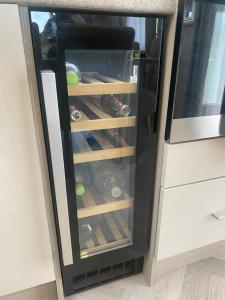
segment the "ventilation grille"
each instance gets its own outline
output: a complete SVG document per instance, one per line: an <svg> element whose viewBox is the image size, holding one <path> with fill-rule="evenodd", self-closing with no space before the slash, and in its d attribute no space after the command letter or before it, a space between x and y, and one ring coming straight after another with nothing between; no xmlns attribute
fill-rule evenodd
<svg viewBox="0 0 225 300"><path fill-rule="evenodd" d="M137 258L139 259L130 260L125 262L119 263L109 266L104 267L99 269L96 269L87 273L80 274L72 278L72 291L70 291L70 294L80 290L85 289L94 285L95 285L109 281L119 277L128 275L129 274L134 274L138 273L142 271L143 263L143 258Z"/></svg>
<svg viewBox="0 0 225 300"><path fill-rule="evenodd" d="M125 267L126 273L133 273L135 270L135 261L134 260L130 260L130 261L125 262Z"/></svg>

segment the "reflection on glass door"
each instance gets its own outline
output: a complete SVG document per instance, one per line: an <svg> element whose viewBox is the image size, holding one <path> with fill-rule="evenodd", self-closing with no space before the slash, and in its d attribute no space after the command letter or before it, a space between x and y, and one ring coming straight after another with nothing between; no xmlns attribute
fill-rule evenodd
<svg viewBox="0 0 225 300"><path fill-rule="evenodd" d="M133 218L133 207L135 175L136 118L138 105L137 96L137 86L139 65L134 58L139 56L139 52L115 50L65 50L65 62L69 101L75 178L74 191L76 195L79 233L80 253L81 258L118 248L124 247L132 244Z"/></svg>
<svg viewBox="0 0 225 300"><path fill-rule="evenodd" d="M177 68L177 78L175 94L174 119L197 117L224 114L224 106L223 102L225 82L224 70L225 54L225 7L224 5L206 1L196 1L195 17L192 23L186 23L184 20L182 29L179 62L175 68ZM189 0L185 5L185 9L189 8Z"/></svg>
<svg viewBox="0 0 225 300"><path fill-rule="evenodd" d="M212 40L209 57L203 94L203 105L216 105L221 106L223 98L225 85L225 74L224 70L225 62L225 41L224 43L225 35L225 8L221 9L221 6L220 9L216 11L215 18L214 28L213 29Z"/></svg>

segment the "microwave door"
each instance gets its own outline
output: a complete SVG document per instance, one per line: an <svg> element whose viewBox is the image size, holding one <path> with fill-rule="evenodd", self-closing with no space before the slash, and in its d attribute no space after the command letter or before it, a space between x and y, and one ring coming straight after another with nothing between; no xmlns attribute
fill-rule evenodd
<svg viewBox="0 0 225 300"><path fill-rule="evenodd" d="M225 5L213 2L199 1L187 1L183 7L181 4L179 10L182 17L178 19L173 67L170 94L170 99L167 122L166 139L171 143L181 142L215 137L224 135L224 130L221 128L224 123L224 98L225 76L224 68L225 62L225 42L224 38L225 32Z"/></svg>

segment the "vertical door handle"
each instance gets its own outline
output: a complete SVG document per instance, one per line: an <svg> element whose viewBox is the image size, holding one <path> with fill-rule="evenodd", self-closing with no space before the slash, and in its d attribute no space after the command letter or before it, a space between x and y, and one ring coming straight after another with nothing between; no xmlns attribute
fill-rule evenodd
<svg viewBox="0 0 225 300"><path fill-rule="evenodd" d="M64 266L73 264L73 260L71 238L69 219L66 185L64 164L62 143L60 123L59 115L57 94L55 74L53 71L42 71L41 74L43 90L45 106L50 148L54 182L56 201L58 217L60 236L61 239L62 255Z"/></svg>

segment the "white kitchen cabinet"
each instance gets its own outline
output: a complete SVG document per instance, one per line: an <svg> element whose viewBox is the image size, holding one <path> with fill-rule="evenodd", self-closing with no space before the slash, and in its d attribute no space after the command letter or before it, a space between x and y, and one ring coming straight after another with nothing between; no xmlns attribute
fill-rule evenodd
<svg viewBox="0 0 225 300"><path fill-rule="evenodd" d="M225 176L225 138L216 138L218 139L213 139L177 144L165 144L164 152L163 165L161 187L166 188L187 184L196 182L220 177Z"/></svg>
<svg viewBox="0 0 225 300"><path fill-rule="evenodd" d="M37 145L33 120L24 52L21 33L18 9L17 5L0 4L0 92L0 118L1 122L0 131L0 208L0 234L1 238L0 257L1 274L0 283L0 296L36 286L54 280L54 274L50 244L41 178L40 164L38 158Z"/></svg>
<svg viewBox="0 0 225 300"><path fill-rule="evenodd" d="M164 259L202 247L225 239L225 219L217 220L211 213L219 212L225 215L225 177L214 180L211 180L193 184L167 189L161 189L161 220L158 229L159 230L158 243L156 251L157 261Z"/></svg>

